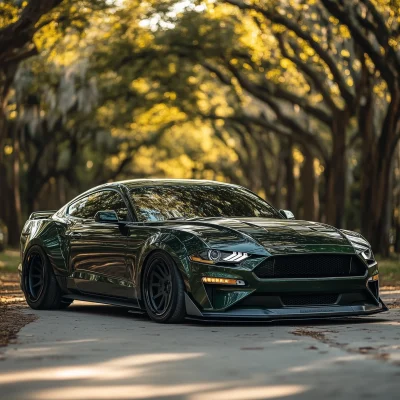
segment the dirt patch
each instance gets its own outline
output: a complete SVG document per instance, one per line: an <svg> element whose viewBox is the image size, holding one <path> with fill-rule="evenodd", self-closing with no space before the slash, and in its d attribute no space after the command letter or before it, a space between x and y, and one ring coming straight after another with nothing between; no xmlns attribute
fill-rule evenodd
<svg viewBox="0 0 400 400"><path fill-rule="evenodd" d="M340 343L328 337L325 333L308 329L296 329L291 333L298 336L305 336L310 337L320 342L330 346L342 349L349 353L363 354L371 357L378 360L384 361L388 361L390 358L390 354L384 351L385 350L384 346L376 346L350 347L348 343ZM336 333L338 332L326 330L326 333ZM315 346L311 346L307 349L318 349Z"/></svg>
<svg viewBox="0 0 400 400"><path fill-rule="evenodd" d="M5 346L12 340L15 339L17 334L22 327L36 319L36 316L24 313L21 311L27 308L22 291L19 286L19 281L18 274L12 273L4 273L0 275L0 347Z"/></svg>
<svg viewBox="0 0 400 400"><path fill-rule="evenodd" d="M297 329L291 333L295 334L293 335L302 336L306 336L314 338L316 340L324 342L326 340L326 336L323 333L310 330L306 329Z"/></svg>
<svg viewBox="0 0 400 400"><path fill-rule="evenodd" d="M389 291L400 290L400 286L391 286L385 285L387 286L380 286L380 291Z"/></svg>
<svg viewBox="0 0 400 400"><path fill-rule="evenodd" d="M390 309L399 309L400 307L400 299L390 299L385 302L386 306Z"/></svg>

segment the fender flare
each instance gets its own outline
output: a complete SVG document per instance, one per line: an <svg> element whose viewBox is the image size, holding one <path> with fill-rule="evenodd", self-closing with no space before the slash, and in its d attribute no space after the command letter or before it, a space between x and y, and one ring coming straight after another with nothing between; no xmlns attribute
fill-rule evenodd
<svg viewBox="0 0 400 400"><path fill-rule="evenodd" d="M172 258L178 268L184 282L186 291L190 291L189 275L190 267L188 256L188 254L184 245L175 235L168 233L167 236L169 236L166 241L157 240L153 242L151 240L144 246L139 258L137 266L136 288L137 292L138 300L142 300L142 275L145 264L151 254L157 251L162 251ZM174 243L179 243L179 248L168 243L174 239Z"/></svg>

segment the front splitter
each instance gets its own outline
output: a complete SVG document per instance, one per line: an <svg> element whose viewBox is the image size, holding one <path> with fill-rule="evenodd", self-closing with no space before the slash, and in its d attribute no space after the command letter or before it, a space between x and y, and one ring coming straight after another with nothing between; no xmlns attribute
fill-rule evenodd
<svg viewBox="0 0 400 400"><path fill-rule="evenodd" d="M320 319L325 318L338 318L343 317L366 316L382 312L388 311L387 307L379 298L379 305L370 304L346 306L338 305L330 306L284 307L277 309L247 308L234 308L223 312L217 311L213 312L207 311L200 311L186 293L186 308L188 317L193 319L216 320L232 320L236 321L245 320L257 320L255 321L267 320L271 321L278 320Z"/></svg>

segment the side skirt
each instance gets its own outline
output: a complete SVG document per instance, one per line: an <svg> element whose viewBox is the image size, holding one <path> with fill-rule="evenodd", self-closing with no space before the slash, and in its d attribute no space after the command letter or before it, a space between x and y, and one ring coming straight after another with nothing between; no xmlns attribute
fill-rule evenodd
<svg viewBox="0 0 400 400"><path fill-rule="evenodd" d="M78 300L81 301L98 303L117 306L122 307L134 309L139 311L143 311L137 306L137 304L122 300L119 299L96 296L91 295L89 296L77 294L68 294L63 296L64 299Z"/></svg>

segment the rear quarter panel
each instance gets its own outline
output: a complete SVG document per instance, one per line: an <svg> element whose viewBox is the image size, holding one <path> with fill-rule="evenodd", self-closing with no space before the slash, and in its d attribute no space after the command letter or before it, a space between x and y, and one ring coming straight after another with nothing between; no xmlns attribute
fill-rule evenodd
<svg viewBox="0 0 400 400"><path fill-rule="evenodd" d="M37 220L28 220L25 225L22 231L20 243L21 255L21 260L22 266L28 250L34 245L38 245L42 247L48 256L51 265L56 275L68 276L68 249L63 232L66 230L64 225L52 219L39 219Z"/></svg>

